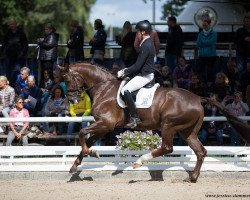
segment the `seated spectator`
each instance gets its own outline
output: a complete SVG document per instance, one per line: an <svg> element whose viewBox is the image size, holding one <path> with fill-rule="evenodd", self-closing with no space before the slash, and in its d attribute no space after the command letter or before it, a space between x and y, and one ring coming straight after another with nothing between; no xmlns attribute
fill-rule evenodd
<svg viewBox="0 0 250 200"><path fill-rule="evenodd" d="M194 73L193 72L191 79L191 83L188 88L189 91L197 95L202 96L206 96L205 91L205 89L203 85L198 76L198 74Z"/></svg>
<svg viewBox="0 0 250 200"><path fill-rule="evenodd" d="M192 72L192 68L188 63L187 65L186 60L184 56L180 56L178 59L178 61L177 65L174 69L173 73L173 77L174 85L175 85L179 88L187 89L189 86L191 82L191 78L193 71Z"/></svg>
<svg viewBox="0 0 250 200"><path fill-rule="evenodd" d="M27 84L27 79L29 75L30 71L31 70L27 67L24 67L20 69L20 73L17 78L14 89L15 89L15 91L16 95L20 95L21 92L23 88L25 88Z"/></svg>
<svg viewBox="0 0 250 200"><path fill-rule="evenodd" d="M52 91L52 95L49 98L44 108L43 115L43 116L48 117L53 117L57 116L59 117L63 116L68 115L69 111L69 103L65 95L63 90L62 87L58 86ZM58 133L58 134L62 134L63 130L63 125L62 123L54 124L51 128L49 123L43 123L43 131L46 132L46 135L50 135L51 133L55 135Z"/></svg>
<svg viewBox="0 0 250 200"><path fill-rule="evenodd" d="M243 99L246 99L246 90L247 88L250 84L250 62L248 62L247 65L246 69L242 74L240 79L241 89L243 95Z"/></svg>
<svg viewBox="0 0 250 200"><path fill-rule="evenodd" d="M229 60L227 63L227 69L225 70L225 74L228 78L232 93L234 93L234 92L239 90L240 85L239 80L239 74L238 69L236 65L236 62L232 60Z"/></svg>
<svg viewBox="0 0 250 200"><path fill-rule="evenodd" d="M166 87L171 87L169 88L173 87L173 80L172 73L169 67L167 66L163 66L161 72L162 70L162 73L163 85L161 86Z"/></svg>
<svg viewBox="0 0 250 200"><path fill-rule="evenodd" d="M66 89L66 85L61 74L60 75L59 69L56 69L53 73L54 80L54 84L52 86L51 90L50 95L54 92L55 88L57 88L59 85L63 90L65 95L67 91Z"/></svg>
<svg viewBox="0 0 250 200"><path fill-rule="evenodd" d="M21 92L19 96L23 99L24 99L24 108L26 108L29 112L30 116L35 116L36 113L41 110L41 102L42 92L40 88L35 84L35 78L33 75L29 75L27 81L27 85Z"/></svg>
<svg viewBox="0 0 250 200"><path fill-rule="evenodd" d="M248 111L249 113L249 108L247 104L242 101L242 96L241 92L236 91L234 94L233 98L233 102L226 105L226 104L229 100L229 97L227 96L224 98L222 104L227 106L226 107L226 108L235 115L238 116L245 116ZM228 128L229 136L230 134L231 144L233 146L238 146L241 144L240 141L240 136L234 128L229 124Z"/></svg>
<svg viewBox="0 0 250 200"><path fill-rule="evenodd" d="M215 81L210 87L206 88L207 93L214 93L218 95L218 101L222 102L221 101L228 95L231 95L231 89L229 83L229 81L227 77L223 72L220 72L216 74L216 78Z"/></svg>
<svg viewBox="0 0 250 200"><path fill-rule="evenodd" d="M6 146L10 146L15 138L22 142L24 147L28 145L28 136L26 135L29 124L29 122L12 122L9 124L10 130L7 137L7 139ZM28 110L23 107L23 99L19 97L17 97L15 101L15 108L11 109L10 113L10 117L15 118L25 118L29 117L29 114Z"/></svg>
<svg viewBox="0 0 250 200"><path fill-rule="evenodd" d="M40 84L39 86L42 92L42 95L41 102L43 108L46 103L49 97L52 87L54 83L54 82L50 76L51 72L50 74L49 70L44 70L43 73L43 77L40 79L42 79Z"/></svg>
<svg viewBox="0 0 250 200"><path fill-rule="evenodd" d="M9 113L13 105L14 105L15 93L14 89L10 86L9 87L9 82L5 76L0 76L0 116L7 117L9 117ZM4 122L0 128L0 132L5 132L5 128L6 129Z"/></svg>
<svg viewBox="0 0 250 200"><path fill-rule="evenodd" d="M79 102L76 104L70 104L69 108L70 116L74 117L79 116L90 116L91 114L91 102L90 98L86 92L84 91L81 95ZM70 145L71 139L70 141L70 137L73 133L75 126L78 123L76 122L70 122L68 123L67 136L69 136L66 142L67 145ZM81 122L81 126L82 128L87 127L88 123L89 122Z"/></svg>
<svg viewBox="0 0 250 200"><path fill-rule="evenodd" d="M203 126L201 130L200 136L199 138L203 145L205 145L207 144L207 140L209 137L210 136L215 135L217 140L217 145L219 146L223 145L223 130L224 124L223 122L215 121L209 121L203 123ZM219 111L216 106L214 106L208 103L209 104L206 104L204 108L205 114L205 116L221 116L220 112ZM212 94L211 93L210 98L216 101L218 100L218 98L216 94Z"/></svg>
<svg viewBox="0 0 250 200"><path fill-rule="evenodd" d="M5 76L0 76L0 115L1 115L5 117L9 117L9 113L13 105L14 105L15 93L14 89L10 86L9 87L9 82Z"/></svg>

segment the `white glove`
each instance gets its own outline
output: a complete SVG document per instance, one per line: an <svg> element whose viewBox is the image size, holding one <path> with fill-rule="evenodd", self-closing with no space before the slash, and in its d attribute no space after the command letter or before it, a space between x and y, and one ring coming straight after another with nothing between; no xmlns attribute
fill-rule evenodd
<svg viewBox="0 0 250 200"><path fill-rule="evenodd" d="M121 70L120 69L117 73L117 77L119 78L122 78L125 74L124 73L126 68Z"/></svg>

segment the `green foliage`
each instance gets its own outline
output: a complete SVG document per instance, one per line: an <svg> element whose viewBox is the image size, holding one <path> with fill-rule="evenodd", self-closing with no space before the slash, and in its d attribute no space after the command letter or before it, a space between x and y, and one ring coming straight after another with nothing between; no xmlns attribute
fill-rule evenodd
<svg viewBox="0 0 250 200"><path fill-rule="evenodd" d="M130 132L132 131L125 131L125 132L117 136L118 140L117 148L123 150L152 150L157 148L161 143L161 139L159 135L158 134L154 134L152 131L148 131L144 132L138 131Z"/></svg>
<svg viewBox="0 0 250 200"><path fill-rule="evenodd" d="M15 18L19 24L23 25L28 38L29 43L35 43L37 38L42 36L43 32L44 24L49 22L53 24L57 31L60 35L59 40L61 43L65 43L67 41L70 27L69 26L71 19L77 19L84 28L85 32L85 38L89 39L92 34L93 30L92 26L89 22L89 15L91 7L95 2L97 0L73 0L75 1L67 0L7 0L5 1L1 1L0 8L0 14L2 31L0 33L0 39L3 35L3 33L7 28L7 24L10 18Z"/></svg>
<svg viewBox="0 0 250 200"><path fill-rule="evenodd" d="M185 3L186 5L187 0L169 0L166 2L167 3L163 5L162 10L162 15L163 13L162 19L164 20L167 18L165 17L172 16L178 16L184 8Z"/></svg>

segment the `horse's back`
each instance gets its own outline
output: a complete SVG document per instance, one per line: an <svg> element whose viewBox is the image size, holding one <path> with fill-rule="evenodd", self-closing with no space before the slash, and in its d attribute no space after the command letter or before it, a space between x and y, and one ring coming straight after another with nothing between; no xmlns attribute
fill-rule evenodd
<svg viewBox="0 0 250 200"><path fill-rule="evenodd" d="M203 114L203 108L201 104L201 98L198 96L186 90L178 88L158 88L155 94L154 102L154 106L158 107L158 109L162 112L164 116L168 116L168 118L179 116L182 116L191 117L198 114Z"/></svg>

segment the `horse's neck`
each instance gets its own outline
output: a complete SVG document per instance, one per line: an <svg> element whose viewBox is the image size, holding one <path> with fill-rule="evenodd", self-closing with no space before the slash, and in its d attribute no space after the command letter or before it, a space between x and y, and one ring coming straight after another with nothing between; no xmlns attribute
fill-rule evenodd
<svg viewBox="0 0 250 200"><path fill-rule="evenodd" d="M83 75L85 83L87 86L87 87L91 88L91 96L95 95L95 91L96 92L104 87L102 86L105 85L109 83L110 81L114 81L116 80L112 74L98 67L88 66L85 68L80 68L82 69L77 72Z"/></svg>

